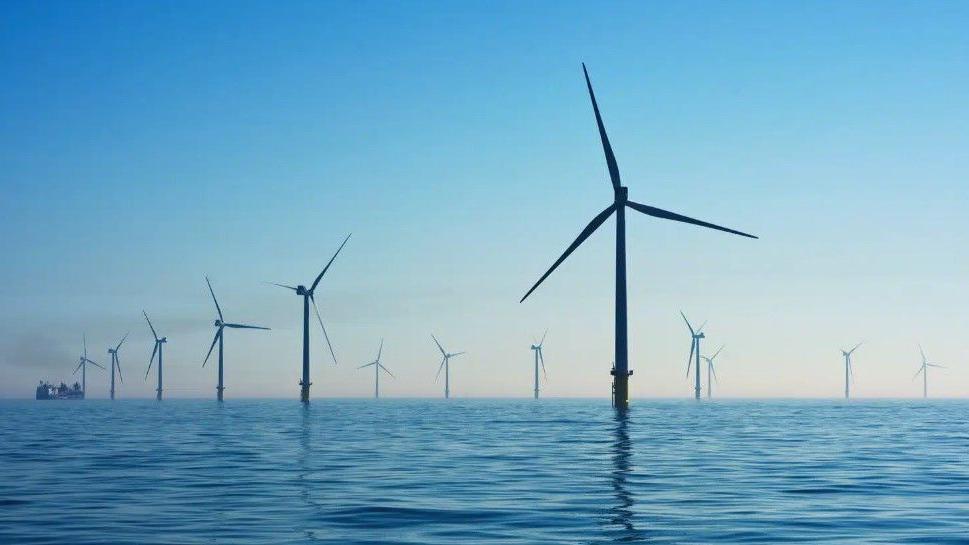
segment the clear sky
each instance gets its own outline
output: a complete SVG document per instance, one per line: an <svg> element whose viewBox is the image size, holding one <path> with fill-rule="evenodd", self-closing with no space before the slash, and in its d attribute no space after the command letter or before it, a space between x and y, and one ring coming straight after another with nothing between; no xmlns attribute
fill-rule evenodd
<svg viewBox="0 0 969 545"><path fill-rule="evenodd" d="M947 370L932 370L929 393L949 397L969 394L969 218L969 4L962 2L643 2L637 3L489 2L474 3L4 2L0 16L0 397L31 397L37 379L68 380L86 332L92 357L106 364L106 347L132 332L121 352L125 380L120 397L150 397L155 384L142 380L152 347L142 308L167 338L166 387L170 396L214 396L215 367L200 368L216 318L202 275L210 275L228 320L271 326L271 332L230 331L226 340L226 396L298 396L302 301L262 282L309 283L349 231L353 237L316 292L340 363L329 363L318 328L313 330L313 396L371 396L372 373L355 367L372 359L383 336L384 362L398 377L381 382L387 396L438 396L436 334L451 351L469 352L452 363L452 393L457 396L528 396L532 392L530 343L548 327L546 396L607 396L612 355L614 223L610 220L522 305L518 299L613 196L579 64L587 62L630 199L761 235L756 241L627 213L632 397L692 395L684 376L689 337L677 311L708 324L706 353L725 342L716 393L726 396L839 396L843 387L839 347L865 340L854 361L857 396L917 396L918 343ZM90 397L106 397L108 379L98 369L88 373Z"/></svg>

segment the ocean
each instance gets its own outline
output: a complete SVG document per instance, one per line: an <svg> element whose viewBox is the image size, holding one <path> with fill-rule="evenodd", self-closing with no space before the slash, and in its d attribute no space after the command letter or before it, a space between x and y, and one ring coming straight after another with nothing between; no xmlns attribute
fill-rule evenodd
<svg viewBox="0 0 969 545"><path fill-rule="evenodd" d="M0 401L0 543L23 544L285 544L318 543L350 544L711 543L969 543L969 401L862 400L634 400L626 416L618 416L606 400L418 400L315 400L306 408L294 400L229 400L220 406L214 400Z"/></svg>

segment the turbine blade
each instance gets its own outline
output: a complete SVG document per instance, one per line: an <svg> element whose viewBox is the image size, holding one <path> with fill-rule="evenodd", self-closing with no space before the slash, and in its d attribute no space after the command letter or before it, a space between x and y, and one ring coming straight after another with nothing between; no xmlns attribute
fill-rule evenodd
<svg viewBox="0 0 969 545"><path fill-rule="evenodd" d="M335 366L338 363L336 358L335 353L322 320L317 304L315 302L315 298L311 293L310 297L314 310L322 331Z"/></svg>
<svg viewBox="0 0 969 545"><path fill-rule="evenodd" d="M324 268L319 274L313 283L309 291L312 293L315 289L328 269L332 264L335 259L350 238L350 234L349 233L336 252Z"/></svg>
<svg viewBox="0 0 969 545"><path fill-rule="evenodd" d="M456 357L464 354L467 353L463 351L461 352L450 354L450 357Z"/></svg>
<svg viewBox="0 0 969 545"><path fill-rule="evenodd" d="M547 381L547 373L544 364L544 360L542 352L541 348L540 350L539 348L538 353L539 359L545 380Z"/></svg>
<svg viewBox="0 0 969 545"><path fill-rule="evenodd" d="M225 323L224 326L229 328L244 329L270 330L270 328L265 327L248 325L244 324L229 323Z"/></svg>
<svg viewBox="0 0 969 545"><path fill-rule="evenodd" d="M149 363L149 365L146 371L145 379L148 379L147 378L152 366L154 358L157 352L158 347L158 343L156 341Z"/></svg>
<svg viewBox="0 0 969 545"><path fill-rule="evenodd" d="M381 364L378 363L378 367L381 369L393 378L396 378L386 367Z"/></svg>
<svg viewBox="0 0 969 545"><path fill-rule="evenodd" d="M143 313L156 341L158 340L157 334L153 327L147 314L143 309Z"/></svg>
<svg viewBox="0 0 969 545"><path fill-rule="evenodd" d="M119 356L116 351L115 356L115 360L118 373L120 382L124 383L123 382L123 379L120 362L120 356Z"/></svg>
<svg viewBox="0 0 969 545"><path fill-rule="evenodd" d="M686 317L682 310L681 309L680 313L682 317L689 329L691 333L691 336L696 334L692 326Z"/></svg>
<svg viewBox="0 0 969 545"><path fill-rule="evenodd" d="M125 341L129 333L126 333L118 344L115 348L116 353L117 352L123 344Z"/></svg>
<svg viewBox="0 0 969 545"><path fill-rule="evenodd" d="M270 282L266 282L267 284L276 286L294 291L294 292L297 291L297 288L292 286L276 283Z"/></svg>
<svg viewBox="0 0 969 545"><path fill-rule="evenodd" d="M376 361L379 362L382 354L382 348L384 343L384 339L381 339L380 345L377 356Z"/></svg>
<svg viewBox="0 0 969 545"><path fill-rule="evenodd" d="M925 355L922 347L920 343L918 346L923 362L923 364L926 360L927 359Z"/></svg>
<svg viewBox="0 0 969 545"><path fill-rule="evenodd" d="M686 377L689 377L691 368L693 363L693 357L695 352L694 352L696 344L696 339L691 337L691 345L690 354L688 358L688 364L686 372Z"/></svg>
<svg viewBox="0 0 969 545"><path fill-rule="evenodd" d="M864 343L862 342L860 342L854 346L848 353L849 356L858 348Z"/></svg>
<svg viewBox="0 0 969 545"><path fill-rule="evenodd" d="M217 342L222 334L223 328L220 327L217 331L210 346L210 348L204 360L202 367L206 367L205 366Z"/></svg>
<svg viewBox="0 0 969 545"><path fill-rule="evenodd" d="M710 358L711 361L717 357L723 349L725 345L721 345L714 354Z"/></svg>
<svg viewBox="0 0 969 545"><path fill-rule="evenodd" d="M217 309L218 314L221 321L225 321L219 304L217 300L209 279L206 275L205 279L207 283L209 290L214 302Z"/></svg>
<svg viewBox="0 0 969 545"><path fill-rule="evenodd" d="M84 359L87 359L86 340L86 334L82 334L83 349L84 355Z"/></svg>
<svg viewBox="0 0 969 545"><path fill-rule="evenodd" d="M72 374L76 374L77 372L85 362L83 361L85 360L81 359Z"/></svg>
<svg viewBox="0 0 969 545"><path fill-rule="evenodd" d="M947 368L947 367L942 365L930 363L927 363L927 366L939 368Z"/></svg>
<svg viewBox="0 0 969 545"><path fill-rule="evenodd" d="M697 330L696 334L697 332L698 336L703 330L707 322L708 321L704 321Z"/></svg>
<svg viewBox="0 0 969 545"><path fill-rule="evenodd" d="M710 369L713 376L714 382L717 384L719 384L718 378L716 374L715 367L712 361L709 361Z"/></svg>
<svg viewBox="0 0 969 545"><path fill-rule="evenodd" d="M357 367L357 369L360 369L375 365L378 362L371 362Z"/></svg>
<svg viewBox="0 0 969 545"><path fill-rule="evenodd" d="M94 361L87 358L85 358L85 360L86 362L94 365L102 369L102 370L106 370L106 368L100 364Z"/></svg>
<svg viewBox="0 0 969 545"><path fill-rule="evenodd" d="M445 356L441 361L439 368L435 377L435 382L437 382L439 378L440 373L443 368L445 363L447 360L447 356Z"/></svg>
<svg viewBox="0 0 969 545"><path fill-rule="evenodd" d="M443 348L442 346L436 338L432 332L431 336L437 346L441 352L442 354L446 356L446 352Z"/></svg>
<svg viewBox="0 0 969 545"><path fill-rule="evenodd" d="M759 238L753 235L699 220L650 206L645 205L631 201L625 203L630 207L647 215L660 218L692 224L755 239Z"/></svg>
<svg viewBox="0 0 969 545"><path fill-rule="evenodd" d="M914 375L912 380L913 380L919 376L924 370L924 366L920 367L919 367L918 371Z"/></svg>
<svg viewBox="0 0 969 545"><path fill-rule="evenodd" d="M523 302L548 276L587 238L615 211L615 204L612 204L596 216L582 231L575 240L544 274L521 299L520 302Z"/></svg>
<svg viewBox="0 0 969 545"><path fill-rule="evenodd" d="M619 189L621 183L619 171L615 157L604 126L588 73L584 62L582 66L590 97L593 107L600 136L610 175L611 181L615 191Z"/></svg>

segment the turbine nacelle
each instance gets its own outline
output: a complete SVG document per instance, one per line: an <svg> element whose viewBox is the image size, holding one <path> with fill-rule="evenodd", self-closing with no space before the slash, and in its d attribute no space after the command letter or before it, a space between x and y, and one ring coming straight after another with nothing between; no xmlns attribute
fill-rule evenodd
<svg viewBox="0 0 969 545"><path fill-rule="evenodd" d="M295 291L297 295L305 296L310 295L312 295L312 291L308 291L306 287L302 285L298 285Z"/></svg>
<svg viewBox="0 0 969 545"><path fill-rule="evenodd" d="M624 186L619 186L614 190L615 198L615 202L617 206L625 204L628 200L628 188Z"/></svg>
<svg viewBox="0 0 969 545"><path fill-rule="evenodd" d="M162 337L164 338L157 339L156 342L159 343L166 343L167 341L167 337Z"/></svg>
<svg viewBox="0 0 969 545"><path fill-rule="evenodd" d="M216 327L223 327L224 325L223 321L219 319L216 319L213 325Z"/></svg>

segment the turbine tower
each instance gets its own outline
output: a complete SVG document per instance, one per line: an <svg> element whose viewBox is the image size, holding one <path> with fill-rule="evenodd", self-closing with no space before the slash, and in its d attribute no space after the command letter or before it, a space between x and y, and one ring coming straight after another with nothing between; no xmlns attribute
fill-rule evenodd
<svg viewBox="0 0 969 545"><path fill-rule="evenodd" d="M154 337L155 341L153 350L145 376L146 381L156 354L157 353L159 362L157 368L157 377L156 400L162 400L163 382L163 346L167 341L167 337L159 338L150 321L146 312L143 309L143 313Z"/></svg>
<svg viewBox="0 0 969 545"><path fill-rule="evenodd" d="M844 393L845 399L849 399L850 395L850 390L849 385L852 380L853 382L853 370L851 362L851 357L854 351L861 346L862 343L859 343L849 350L841 349L845 363L845 389Z"/></svg>
<svg viewBox="0 0 969 545"><path fill-rule="evenodd" d="M79 357L79 362L73 373L76 375L78 370L81 370L82 378L82 398L86 398L86 365L90 363L104 370L104 367L87 357L86 342L86 336L82 334L83 350L83 354Z"/></svg>
<svg viewBox="0 0 969 545"><path fill-rule="evenodd" d="M922 360L921 366L913 378L913 381L921 373L923 377L923 398L927 398L927 371L928 367L945 368L945 366L928 362L928 361L920 344L919 349Z"/></svg>
<svg viewBox="0 0 969 545"><path fill-rule="evenodd" d="M584 241L614 213L616 214L615 322L615 367L611 373L614 377L613 388L614 405L621 410L628 407L628 380L632 372L628 369L625 229L625 211L627 207L650 216L697 225L751 238L755 236L628 200L628 189L622 185L616 160L604 126L587 71L583 63L583 70L610 176L614 193L614 201L594 218L580 233L575 240L525 295L520 301L523 301Z"/></svg>
<svg viewBox="0 0 969 545"><path fill-rule="evenodd" d="M214 326L217 330L212 343L204 361L202 367L206 365L207 361L211 354L217 342L219 346L218 357L218 374L217 399L219 402L223 401L224 382L223 361L223 341L225 328L269 330L269 328L242 324L230 323L226 323L208 277L205 277L211 295L217 309L218 317L214 322Z"/></svg>
<svg viewBox="0 0 969 545"><path fill-rule="evenodd" d="M375 372L375 399L379 399L379 381L380 371L382 370L393 378L395 378L393 374L380 362L381 355L382 353L383 339L381 339L380 345L376 359L372 362L359 366L358 369L374 366Z"/></svg>
<svg viewBox="0 0 969 545"><path fill-rule="evenodd" d="M435 381L439 378L442 367L445 372L445 399L449 398L449 360L454 357L464 354L466 352L449 353L445 350L433 334L432 333L432 338L441 352L443 357L436 376Z"/></svg>
<svg viewBox="0 0 969 545"><path fill-rule="evenodd" d="M703 356L702 357L707 363L707 370L708 368L707 379L708 384L707 393L707 397L708 399L712 398L712 393L711 376L718 384L718 380L715 371L714 361L724 347L722 344L711 357Z"/></svg>
<svg viewBox="0 0 969 545"><path fill-rule="evenodd" d="M349 233L346 238L333 256L316 278L308 290L303 284L295 287L282 284L272 283L274 285L291 290L303 298L303 342L302 365L302 378L299 384L301 388L300 400L305 403L309 403L310 377L309 317L309 309L311 302L317 317L335 365L336 357L326 331L319 311L315 302L314 291L327 271L350 237Z"/></svg>
<svg viewBox="0 0 969 545"><path fill-rule="evenodd" d="M545 338L547 334L547 329L540 342L531 345L531 349L534 353L535 358L534 375L534 398L539 399L540 382L539 384L539 365L541 365L542 372L547 380L547 375L545 370L542 350Z"/></svg>
<svg viewBox="0 0 969 545"><path fill-rule="evenodd" d="M692 326L682 311L681 314L690 332L691 336L691 343L690 354L688 358L688 364L685 376L689 377L691 366L695 366L695 399L699 400L701 397L701 383L700 360L700 341L706 337L702 330L706 322L704 322L696 331Z"/></svg>
<svg viewBox="0 0 969 545"><path fill-rule="evenodd" d="M123 379L120 366L120 359L118 353L128 334L126 333L116 347L107 349L111 357L111 371L110 394L110 399L115 400L115 369L117 369L118 377L119 381L123 383Z"/></svg>

